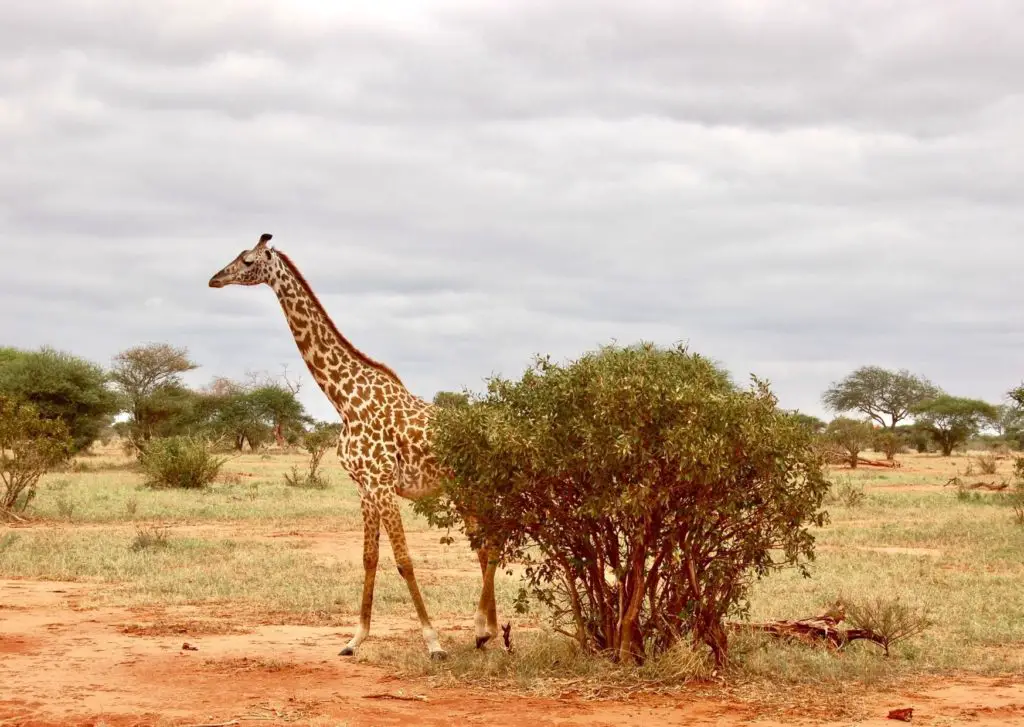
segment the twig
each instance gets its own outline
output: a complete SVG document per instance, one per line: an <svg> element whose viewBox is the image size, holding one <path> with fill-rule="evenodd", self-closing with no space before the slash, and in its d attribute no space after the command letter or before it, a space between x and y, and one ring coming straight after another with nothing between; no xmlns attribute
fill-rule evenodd
<svg viewBox="0 0 1024 727"><path fill-rule="evenodd" d="M363 695L363 698L370 699L386 699L404 701L427 701L427 697L422 695L413 695L411 696L399 695L388 693L377 693L373 694Z"/></svg>
<svg viewBox="0 0 1024 727"><path fill-rule="evenodd" d="M197 724L187 725L184 727L231 727L239 724L239 719L234 719L229 721L217 723L201 723Z"/></svg>

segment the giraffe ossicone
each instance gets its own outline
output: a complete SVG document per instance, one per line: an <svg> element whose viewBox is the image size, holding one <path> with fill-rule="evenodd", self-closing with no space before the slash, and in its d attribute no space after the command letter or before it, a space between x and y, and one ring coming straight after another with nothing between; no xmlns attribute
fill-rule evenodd
<svg viewBox="0 0 1024 727"><path fill-rule="evenodd" d="M388 533L398 570L407 585L422 628L423 637L432 658L446 657L431 623L417 583L396 497L417 499L435 491L440 483L440 468L430 448L428 428L436 406L411 393L392 369L366 355L341 334L297 267L282 251L266 246L272 235L265 232L254 247L243 252L210 279L209 286L216 289L230 285L268 285L276 294L299 351L317 385L329 399L343 421L336 451L346 471L356 484L360 498L364 535L363 553L364 579L359 625L340 655L352 655L369 634L381 527ZM494 587L496 564L485 547L477 551L484 582L474 621L478 649L498 634Z"/></svg>

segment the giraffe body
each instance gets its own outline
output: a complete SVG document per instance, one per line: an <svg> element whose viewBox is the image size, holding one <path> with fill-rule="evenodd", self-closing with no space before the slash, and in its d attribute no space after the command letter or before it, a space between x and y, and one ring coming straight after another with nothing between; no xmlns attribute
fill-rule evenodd
<svg viewBox="0 0 1024 727"><path fill-rule="evenodd" d="M284 253L266 246L272 235L264 234L255 248L245 251L208 281L211 288L229 285L268 285L277 296L297 346L313 378L332 403L343 422L336 453L358 489L364 526L364 580L359 627L340 654L352 655L369 633L381 527L386 530L400 575L406 580L422 629L431 658L445 658L421 596L407 545L397 498L418 499L438 489L441 471L429 445L428 430L435 406L410 392L392 369L362 353L341 334L298 269ZM498 634L493 582L496 570L486 547L477 552L484 580L475 620L478 648Z"/></svg>

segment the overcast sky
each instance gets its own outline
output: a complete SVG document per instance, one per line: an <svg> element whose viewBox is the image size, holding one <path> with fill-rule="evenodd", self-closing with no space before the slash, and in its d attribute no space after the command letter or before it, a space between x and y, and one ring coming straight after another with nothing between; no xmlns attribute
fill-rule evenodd
<svg viewBox="0 0 1024 727"><path fill-rule="evenodd" d="M207 288L208 278L266 231L304 272L338 326L362 350L394 367L414 392L429 398L439 389L481 388L490 373L518 377L536 352L566 359L607 342L680 342L725 364L742 383L752 373L769 378L783 405L821 415L820 394L830 383L863 364L910 368L955 394L998 401L1024 378L1024 246L1024 2L900 2L604 0L343 3L284 0L4 0L0 7L0 344L34 348L47 343L106 364L119 349L150 340L185 346L202 367L188 379L200 386L216 375L241 377L247 369L303 373L303 400L317 417L335 418L304 366L269 288Z"/></svg>

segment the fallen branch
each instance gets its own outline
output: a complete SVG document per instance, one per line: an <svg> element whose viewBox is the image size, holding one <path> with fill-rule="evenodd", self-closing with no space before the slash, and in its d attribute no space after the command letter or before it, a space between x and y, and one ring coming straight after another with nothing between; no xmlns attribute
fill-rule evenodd
<svg viewBox="0 0 1024 727"><path fill-rule="evenodd" d="M974 490L981 489L992 491L1001 491L1006 489L1010 486L1008 482L997 483L991 482L978 482L965 485L966 489Z"/></svg>
<svg viewBox="0 0 1024 727"><path fill-rule="evenodd" d="M747 630L767 633L775 637L795 639L808 643L827 642L832 648L841 649L851 642L857 640L867 640L885 647L885 641L881 636L870 629L860 628L842 629L838 625L845 617L845 611L840 604L815 617L796 620L780 620L758 623L728 623L730 627L737 630Z"/></svg>
<svg viewBox="0 0 1024 727"><path fill-rule="evenodd" d="M217 723L203 723L187 725L184 727L232 727L235 725L241 724L238 719L234 719L229 721Z"/></svg>
<svg viewBox="0 0 1024 727"><path fill-rule="evenodd" d="M899 468L903 465L895 460L890 461L888 460L871 460L858 457L857 460L858 465L888 468Z"/></svg>

